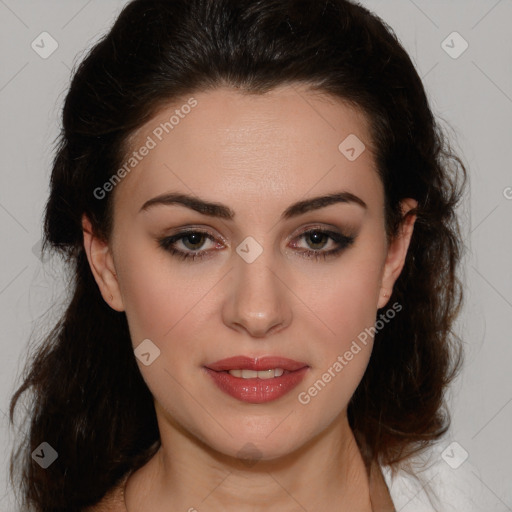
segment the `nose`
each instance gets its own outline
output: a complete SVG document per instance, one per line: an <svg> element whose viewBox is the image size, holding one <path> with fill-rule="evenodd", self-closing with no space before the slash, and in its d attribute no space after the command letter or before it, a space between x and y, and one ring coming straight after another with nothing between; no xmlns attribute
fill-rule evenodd
<svg viewBox="0 0 512 512"><path fill-rule="evenodd" d="M223 320L226 325L233 329L240 331L246 331L250 336L258 338L266 337L271 333L285 329L291 323L292 311L289 301L290 293L285 284L286 280L271 268L269 259L264 251L255 262L248 263L241 258L236 259L230 278L230 292L223 307Z"/></svg>

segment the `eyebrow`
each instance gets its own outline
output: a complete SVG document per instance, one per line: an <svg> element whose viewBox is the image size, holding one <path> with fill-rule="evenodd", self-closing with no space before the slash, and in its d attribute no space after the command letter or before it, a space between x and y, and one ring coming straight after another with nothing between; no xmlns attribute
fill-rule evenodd
<svg viewBox="0 0 512 512"><path fill-rule="evenodd" d="M196 197L187 194L170 192L160 195L145 202L139 211L146 211L155 206L162 205L181 205L196 211L204 215L220 218L228 220L233 220L235 216L235 212L227 206L220 203L206 201ZM347 191L343 191L335 193L316 197L297 202L288 207L281 215L281 220L285 220L299 216L307 212L323 208L338 203L346 203L355 204L365 209L368 208L366 203L359 197Z"/></svg>

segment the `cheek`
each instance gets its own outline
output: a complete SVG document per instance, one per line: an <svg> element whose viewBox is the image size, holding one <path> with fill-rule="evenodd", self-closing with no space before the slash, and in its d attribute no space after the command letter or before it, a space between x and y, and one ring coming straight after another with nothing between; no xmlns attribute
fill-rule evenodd
<svg viewBox="0 0 512 512"><path fill-rule="evenodd" d="M324 408L331 408L334 415L338 407L346 406L364 374L370 357L373 345L374 328L377 317L377 304L381 283L383 254L378 247L365 249L362 243L360 248L342 260L335 270L316 275L314 288L309 287L308 303L313 305L319 319L326 329L322 329L323 335L317 341L317 351L316 364L309 379L304 384L299 391L298 401L312 412L317 408L319 415ZM303 294L307 293L304 287Z"/></svg>
<svg viewBox="0 0 512 512"><path fill-rule="evenodd" d="M365 372L370 358L373 346L373 328L376 318L376 309L374 305L374 299L378 274L362 270L359 274L353 267L352 272L346 276L339 275L340 280L335 286L331 285L321 304L321 317L331 333L317 340L316 365L312 366L310 376L297 391L296 399L305 417L305 423L313 429L321 430L331 423L347 407Z"/></svg>
<svg viewBox="0 0 512 512"><path fill-rule="evenodd" d="M203 300L216 284L215 276L211 273L186 270L186 265L175 260L163 250L141 244L131 246L127 244L117 266L119 267L118 275L120 287L133 345L137 345L144 339L149 338L162 350L180 331L189 333L192 326L197 324L204 304Z"/></svg>
<svg viewBox="0 0 512 512"><path fill-rule="evenodd" d="M329 273L321 277L321 286L315 285L314 293L310 295L310 303L315 305L321 319L333 336L328 336L329 353L335 350L341 350L367 328L374 325L376 320L377 306L381 286L382 272L382 259L378 251L366 255L361 251L354 251L350 256L344 259L342 263Z"/></svg>

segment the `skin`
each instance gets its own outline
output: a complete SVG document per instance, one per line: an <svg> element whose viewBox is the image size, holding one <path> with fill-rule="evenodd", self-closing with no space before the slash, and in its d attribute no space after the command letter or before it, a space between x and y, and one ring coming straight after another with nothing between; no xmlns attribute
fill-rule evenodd
<svg viewBox="0 0 512 512"><path fill-rule="evenodd" d="M332 97L308 91L304 86L284 86L262 96L246 96L228 87L192 95L199 103L114 189L114 228L109 242L94 236L88 218L83 217L84 243L91 268L105 301L115 310L126 312L134 349L146 338L160 348L160 355L147 367L137 359L140 371L154 398L162 445L157 454L128 479L125 499L129 511L267 511L326 510L335 503L338 510L370 512L369 481L347 417L347 404L362 378L371 353L373 339L305 406L298 401L298 394L309 389L365 329L375 324L378 308L389 307L388 298L403 267L415 220L413 215L403 225L400 234L388 247L384 227L384 190L376 171L367 121L359 111ZM246 404L221 392L202 369L205 364L239 354L251 356L279 355L307 363L310 367L303 383L282 398L263 404ZM168 191L192 194L204 200L225 204L236 213L233 220L213 218L179 205L159 205L140 211L145 201ZM349 191L366 202L367 210L354 203L338 203L286 220L280 220L281 213L294 202L341 191ZM173 247L186 252L208 251L205 259L180 260L158 245L158 240L187 227L201 228L216 239L180 240ZM300 236L308 227L355 235L354 243L326 260L303 257L304 251L325 252L338 246L334 239ZM131 138L132 148L140 148L155 129L189 98L163 109ZM349 161L337 148L349 134L355 134L367 147L355 161ZM235 249L249 235L263 247L263 253L251 264L240 257ZM238 456L248 442L258 448L253 463L244 463ZM403 212L417 205L412 198L402 202Z"/></svg>

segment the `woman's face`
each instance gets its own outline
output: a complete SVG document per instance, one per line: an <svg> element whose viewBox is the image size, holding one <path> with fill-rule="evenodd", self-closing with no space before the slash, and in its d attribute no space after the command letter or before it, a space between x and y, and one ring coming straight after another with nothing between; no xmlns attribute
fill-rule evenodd
<svg viewBox="0 0 512 512"><path fill-rule="evenodd" d="M84 235L90 261L104 298L114 309L125 311L140 371L154 397L160 428L182 430L222 453L235 456L252 444L261 459L271 459L294 451L338 421L345 421L347 405L366 369L372 347L372 331L379 307L385 306L404 261L412 226L388 248L385 235L383 186L377 175L365 117L332 97L309 93L305 88L286 86L261 96L245 95L227 88L192 95L166 109L141 128L131 140L132 153L127 156L124 176L114 189L114 223L110 245ZM250 368L287 370L255 374L226 371ZM246 356L247 367L240 360L217 366L213 363L237 356ZM278 360L260 361L264 357L286 358L299 364ZM175 201L176 195L189 201L189 206Z"/></svg>

